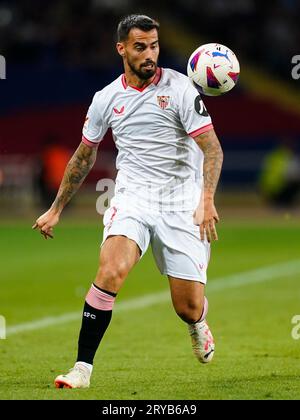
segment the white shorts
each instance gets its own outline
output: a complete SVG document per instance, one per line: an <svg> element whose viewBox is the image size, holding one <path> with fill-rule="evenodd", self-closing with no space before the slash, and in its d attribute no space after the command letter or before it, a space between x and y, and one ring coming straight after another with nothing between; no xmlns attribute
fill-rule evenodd
<svg viewBox="0 0 300 420"><path fill-rule="evenodd" d="M193 224L193 212L186 211L180 212L148 212L144 209L139 209L135 208L128 211L128 205L124 211L120 206L113 206L106 210L103 218L104 230L102 246L108 236L115 235L120 235L125 236L136 242L141 252L141 257L143 256L151 242L152 251L157 265L161 273L167 275L188 280L193 280L206 284L207 278L206 273L210 255L210 245L206 240L201 242L199 227Z"/></svg>

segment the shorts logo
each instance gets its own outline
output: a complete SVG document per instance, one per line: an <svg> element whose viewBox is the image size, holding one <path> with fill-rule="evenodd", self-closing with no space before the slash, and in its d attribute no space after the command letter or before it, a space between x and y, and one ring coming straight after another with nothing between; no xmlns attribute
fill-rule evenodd
<svg viewBox="0 0 300 420"><path fill-rule="evenodd" d="M120 116L124 114L125 108L123 105L119 110L115 107L113 108L114 114Z"/></svg>
<svg viewBox="0 0 300 420"><path fill-rule="evenodd" d="M170 96L157 96L157 100L158 104L163 110L166 109L169 104L170 98Z"/></svg>
<svg viewBox="0 0 300 420"><path fill-rule="evenodd" d="M205 269L204 268L204 264L202 263L203 264L199 264L200 271L201 270Z"/></svg>

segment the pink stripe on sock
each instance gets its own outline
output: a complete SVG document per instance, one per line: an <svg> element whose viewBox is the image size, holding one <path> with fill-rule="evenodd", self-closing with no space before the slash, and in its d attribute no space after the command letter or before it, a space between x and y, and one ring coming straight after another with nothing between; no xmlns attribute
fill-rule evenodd
<svg viewBox="0 0 300 420"><path fill-rule="evenodd" d="M206 297L204 295L204 305L203 310L200 321L198 322L202 322L206 317L208 312L208 301Z"/></svg>
<svg viewBox="0 0 300 420"><path fill-rule="evenodd" d="M115 297L112 296L105 293L98 289L93 285L92 285L86 297L86 302L91 306L96 309L101 310L108 311L112 310L114 305Z"/></svg>

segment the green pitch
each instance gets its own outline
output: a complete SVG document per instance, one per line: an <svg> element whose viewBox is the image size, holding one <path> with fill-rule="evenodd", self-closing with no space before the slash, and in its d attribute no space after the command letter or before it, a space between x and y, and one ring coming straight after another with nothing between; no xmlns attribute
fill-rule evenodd
<svg viewBox="0 0 300 420"><path fill-rule="evenodd" d="M76 354L76 345L84 296L97 270L98 246L101 236L101 223L70 222L65 217L56 231L55 239L46 241L30 229L30 225L9 223L0 225L1 278L0 314L5 316L9 333L6 340L0 340L0 399L242 399L300 399L300 341L292 338L292 317L300 312L300 291L299 287L300 267L299 239L300 223L289 221L227 222L219 226L219 242L213 246L207 293L210 302L209 323L216 340L216 352L213 364L202 366L193 356L185 324L175 314L170 303L167 280L158 273L150 251L134 269L117 299L118 308L97 354L90 390L56 390L53 386L54 377L72 367Z"/></svg>

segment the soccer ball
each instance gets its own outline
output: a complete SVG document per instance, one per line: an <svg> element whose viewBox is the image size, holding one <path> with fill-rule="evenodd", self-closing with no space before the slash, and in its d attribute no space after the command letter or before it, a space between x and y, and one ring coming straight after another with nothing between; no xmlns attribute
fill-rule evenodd
<svg viewBox="0 0 300 420"><path fill-rule="evenodd" d="M238 80L240 69L239 63L237 57L230 49L223 45L216 43L210 43L201 46L192 53L188 61L187 70L188 76L199 92L209 96L218 96L230 91L236 84Z"/></svg>

